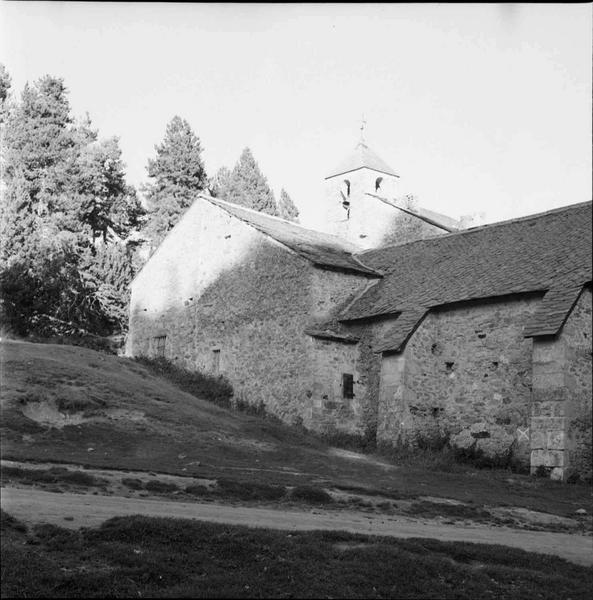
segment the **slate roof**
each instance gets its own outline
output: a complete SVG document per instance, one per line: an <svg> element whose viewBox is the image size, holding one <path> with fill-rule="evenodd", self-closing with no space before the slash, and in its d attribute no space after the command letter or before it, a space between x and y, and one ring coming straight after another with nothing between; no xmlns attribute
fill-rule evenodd
<svg viewBox="0 0 593 600"><path fill-rule="evenodd" d="M457 220L441 213L420 207L418 207L413 210L420 216L429 219L445 226L451 230L459 230L461 227L461 223Z"/></svg>
<svg viewBox="0 0 593 600"><path fill-rule="evenodd" d="M399 350L429 308L463 301L538 291L547 292L531 323L526 325L525 336L552 335L558 332L583 285L592 280L592 222L591 201L531 216L488 225L400 245L363 252L357 256L369 267L385 272L385 276L351 304L339 317L342 322L388 314L399 314L396 324L375 349Z"/></svg>
<svg viewBox="0 0 593 600"><path fill-rule="evenodd" d="M399 177L391 167L365 144L361 142L359 142L353 152L348 156L338 165L330 173L325 179L351 172L365 167L381 173L394 176Z"/></svg>
<svg viewBox="0 0 593 600"><path fill-rule="evenodd" d="M353 255L360 252L361 248L336 236L308 229L283 219L262 213L200 193L199 197L222 209L226 212L279 242L315 264L322 266L343 269L349 271L377 277L382 276L377 271L367 266Z"/></svg>
<svg viewBox="0 0 593 600"><path fill-rule="evenodd" d="M334 319L326 322L318 323L314 323L308 326L304 331L304 333L317 338L327 339L340 341L346 343L358 343L362 337L357 333L352 331L345 325Z"/></svg>

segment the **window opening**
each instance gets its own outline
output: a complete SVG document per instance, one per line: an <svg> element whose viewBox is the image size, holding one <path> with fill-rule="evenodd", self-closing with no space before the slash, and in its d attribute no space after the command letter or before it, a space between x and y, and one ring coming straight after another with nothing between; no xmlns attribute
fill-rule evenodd
<svg viewBox="0 0 593 600"><path fill-rule="evenodd" d="M166 335L156 336L154 340L155 353L156 357L165 357Z"/></svg>
<svg viewBox="0 0 593 600"><path fill-rule="evenodd" d="M215 374L219 374L220 370L220 349L214 349L212 352L212 373Z"/></svg>
<svg viewBox="0 0 593 600"><path fill-rule="evenodd" d="M342 378L343 398L350 399L354 397L353 383L354 383L353 379L353 375L348 373L343 373Z"/></svg>

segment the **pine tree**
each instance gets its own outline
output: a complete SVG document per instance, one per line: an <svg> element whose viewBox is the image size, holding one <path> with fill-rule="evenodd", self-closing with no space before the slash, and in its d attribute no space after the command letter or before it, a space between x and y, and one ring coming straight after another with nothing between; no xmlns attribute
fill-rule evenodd
<svg viewBox="0 0 593 600"><path fill-rule="evenodd" d="M206 188L207 178L201 155L202 151L200 141L187 121L176 115L167 126L164 141L156 147L156 158L149 159L147 169L148 175L152 182L143 188L148 206L148 221L145 233L155 248L165 235L177 222L181 216L190 205L197 194Z"/></svg>
<svg viewBox="0 0 593 600"><path fill-rule="evenodd" d="M298 222L299 213L298 209L286 191L282 188L278 206L278 210L279 216L289 221Z"/></svg>
<svg viewBox="0 0 593 600"><path fill-rule="evenodd" d="M214 197L218 197L224 199L228 193L228 188L231 176L231 171L226 166L222 166L217 172L215 176L209 182L208 188L210 194Z"/></svg>
<svg viewBox="0 0 593 600"><path fill-rule="evenodd" d="M241 205L254 210L272 215L278 215L278 210L273 193L252 154L249 148L245 148L231 174L226 188L221 195L222 199Z"/></svg>
<svg viewBox="0 0 593 600"><path fill-rule="evenodd" d="M66 88L61 79L47 76L23 89L20 101L8 107L2 135L3 179L2 201L0 208L0 282L3 294L2 321L21 335L33 331L44 334L72 332L81 328L104 334L114 327L121 327L123 321L114 318L111 308L121 305L121 288L108 300L101 287L110 275L102 270L103 261L96 259L101 246L127 235L137 224L141 210L134 190L126 184L117 139L100 141L87 118L77 125L71 117Z"/></svg>
<svg viewBox="0 0 593 600"><path fill-rule="evenodd" d="M0 62L0 124L4 122L5 111L9 96L10 92L11 84L11 78L5 66Z"/></svg>

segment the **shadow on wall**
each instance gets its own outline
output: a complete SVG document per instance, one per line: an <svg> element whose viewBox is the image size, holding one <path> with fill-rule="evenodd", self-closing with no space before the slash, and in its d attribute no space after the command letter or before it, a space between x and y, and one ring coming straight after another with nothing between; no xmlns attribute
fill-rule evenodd
<svg viewBox="0 0 593 600"><path fill-rule="evenodd" d="M288 422L293 422L300 416L308 401L305 394L309 372L307 345L303 331L309 320L311 297L311 265L303 259L264 239L251 246L241 262L219 272L218 276L203 289L193 292L186 297L180 297L180 269L167 273L167 303L161 311L149 310L143 303L150 304L150 290L146 286L134 293L128 353L133 356L162 356L185 368L215 375L224 374L235 388L235 398L254 406L265 405L267 410Z"/></svg>

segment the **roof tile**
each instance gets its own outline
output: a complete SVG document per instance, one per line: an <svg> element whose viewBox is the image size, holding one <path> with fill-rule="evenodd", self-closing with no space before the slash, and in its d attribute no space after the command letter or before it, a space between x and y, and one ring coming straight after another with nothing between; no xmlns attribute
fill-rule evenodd
<svg viewBox="0 0 593 600"><path fill-rule="evenodd" d="M370 267L385 272L384 278L351 304L340 316L340 320L346 321L417 309L434 307L461 301L537 291L565 290L568 298L573 291L591 279L592 243L592 222L591 201L532 216L484 226L400 245L367 251L357 256ZM541 328L535 323L529 327L530 335L544 335L558 322L552 318L553 308L566 313L568 300L561 302L555 291L549 301L551 310L543 309L548 317L541 316Z"/></svg>
<svg viewBox="0 0 593 600"><path fill-rule="evenodd" d="M336 236L308 229L292 222L202 194L198 196L281 243L313 263L322 266L337 268L372 276L381 277L380 273L364 264L355 256L361 248Z"/></svg>

